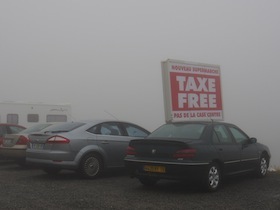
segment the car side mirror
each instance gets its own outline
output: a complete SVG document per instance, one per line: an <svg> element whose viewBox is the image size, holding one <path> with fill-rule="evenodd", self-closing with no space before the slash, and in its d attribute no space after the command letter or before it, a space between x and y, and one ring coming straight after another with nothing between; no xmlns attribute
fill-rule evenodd
<svg viewBox="0 0 280 210"><path fill-rule="evenodd" d="M257 142L257 139L254 137L250 138L249 139L249 143L253 144Z"/></svg>

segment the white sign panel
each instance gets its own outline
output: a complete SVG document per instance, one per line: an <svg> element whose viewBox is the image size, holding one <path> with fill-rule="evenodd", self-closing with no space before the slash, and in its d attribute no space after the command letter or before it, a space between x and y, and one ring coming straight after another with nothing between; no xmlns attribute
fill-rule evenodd
<svg viewBox="0 0 280 210"><path fill-rule="evenodd" d="M165 117L167 122L170 121L203 120L222 120L223 118L222 98L221 89L220 66L216 65L170 60L162 62L163 89L164 93Z"/></svg>

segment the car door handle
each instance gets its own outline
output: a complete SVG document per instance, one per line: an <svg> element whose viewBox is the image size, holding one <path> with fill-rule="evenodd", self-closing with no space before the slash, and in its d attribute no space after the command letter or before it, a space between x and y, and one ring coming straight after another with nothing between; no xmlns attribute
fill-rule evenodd
<svg viewBox="0 0 280 210"><path fill-rule="evenodd" d="M217 149L220 151L223 151L223 149L221 148Z"/></svg>
<svg viewBox="0 0 280 210"><path fill-rule="evenodd" d="M102 141L101 144L109 144L109 142L105 140L106 141Z"/></svg>

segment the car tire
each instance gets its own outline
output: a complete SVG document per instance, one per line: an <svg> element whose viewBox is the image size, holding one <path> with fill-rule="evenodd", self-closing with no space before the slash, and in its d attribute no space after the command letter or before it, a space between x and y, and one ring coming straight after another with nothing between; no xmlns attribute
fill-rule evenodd
<svg viewBox="0 0 280 210"><path fill-rule="evenodd" d="M43 171L48 174L51 175L57 175L60 171L62 169L56 168L46 167L48 168L44 168Z"/></svg>
<svg viewBox="0 0 280 210"><path fill-rule="evenodd" d="M103 169L103 164L100 157L97 155L93 154L89 154L85 156L84 156L81 161L80 163L79 170L80 175L85 178L93 179L99 176L101 173Z"/></svg>
<svg viewBox="0 0 280 210"><path fill-rule="evenodd" d="M142 177L138 177L139 181L145 186L154 186L159 180L158 178L152 177L146 177L142 176L144 177L140 176Z"/></svg>
<svg viewBox="0 0 280 210"><path fill-rule="evenodd" d="M257 177L262 178L266 176L267 175L268 167L269 162L267 157L264 155L262 155L259 161L259 163L256 173Z"/></svg>
<svg viewBox="0 0 280 210"><path fill-rule="evenodd" d="M213 192L217 190L219 187L221 183L221 171L219 165L216 163L211 163L208 168L204 180L204 187L205 187L207 191Z"/></svg>

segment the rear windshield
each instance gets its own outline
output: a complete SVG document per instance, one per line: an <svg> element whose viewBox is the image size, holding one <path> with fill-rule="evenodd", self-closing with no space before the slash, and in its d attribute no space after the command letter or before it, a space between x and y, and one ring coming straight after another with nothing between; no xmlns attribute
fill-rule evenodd
<svg viewBox="0 0 280 210"><path fill-rule="evenodd" d="M207 125L201 124L194 124L186 123L188 124L180 123L176 123L174 124L166 124L162 126L150 134L148 137L155 138L176 138L195 139L200 139L201 136L206 126Z"/></svg>
<svg viewBox="0 0 280 210"><path fill-rule="evenodd" d="M85 124L86 123L74 122L68 122L70 123L65 123L53 125L46 128L47 129L42 130L42 132L47 133L52 133L67 132L71 131Z"/></svg>
<svg viewBox="0 0 280 210"><path fill-rule="evenodd" d="M42 130L52 125L53 124L39 124L35 125L24 130L19 133L28 134L33 132L37 132Z"/></svg>

